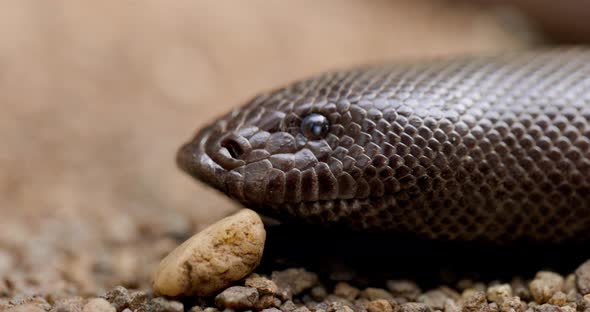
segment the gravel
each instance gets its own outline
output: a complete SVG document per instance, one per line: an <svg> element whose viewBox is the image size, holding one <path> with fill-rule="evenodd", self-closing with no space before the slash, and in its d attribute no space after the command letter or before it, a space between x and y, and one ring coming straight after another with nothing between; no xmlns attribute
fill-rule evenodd
<svg viewBox="0 0 590 312"><path fill-rule="evenodd" d="M264 311L311 312L347 311L388 312L590 312L590 296L581 292L575 274L563 275L549 271L540 271L529 281L518 277L509 282L495 281L486 283L476 280L463 280L453 285L441 285L423 292L418 284L409 280L390 280L378 285L362 286L362 281L335 281L301 268L289 268L267 274L260 272L253 273L235 284L220 291L213 296L203 297L192 296L176 298L160 297L147 290L128 289L122 286L114 287L99 297L70 296L57 299L49 297L27 296L0 299L0 311L7 309L11 311L108 312L179 312L183 311L198 312ZM578 268L576 275L582 274Z"/></svg>
<svg viewBox="0 0 590 312"><path fill-rule="evenodd" d="M575 271L575 275L578 289L582 295L585 295L590 293L590 260L588 260L578 267L579 268Z"/></svg>

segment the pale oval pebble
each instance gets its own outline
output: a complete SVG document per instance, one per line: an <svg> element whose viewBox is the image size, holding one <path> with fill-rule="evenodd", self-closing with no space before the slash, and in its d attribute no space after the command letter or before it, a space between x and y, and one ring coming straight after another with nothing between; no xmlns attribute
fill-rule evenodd
<svg viewBox="0 0 590 312"><path fill-rule="evenodd" d="M235 214L218 221L192 237L179 246L163 259L159 265L153 277L153 287L155 293L168 296L194 295L205 296L211 295L250 274L259 264L262 256L265 242L266 234L261 218L253 210L243 209Z"/></svg>

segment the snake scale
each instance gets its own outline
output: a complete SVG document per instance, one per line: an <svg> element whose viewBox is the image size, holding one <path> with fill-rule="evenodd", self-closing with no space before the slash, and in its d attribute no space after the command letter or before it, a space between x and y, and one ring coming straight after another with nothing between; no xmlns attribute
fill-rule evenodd
<svg viewBox="0 0 590 312"><path fill-rule="evenodd" d="M177 158L180 167L193 176L225 193L245 205L278 219L315 224L331 224L357 230L408 234L430 239L464 241L511 242L521 240L550 242L590 240L590 50L572 48L514 52L495 55L457 57L412 63L382 64L326 73L256 97L245 105L230 112L203 129L180 149Z"/></svg>

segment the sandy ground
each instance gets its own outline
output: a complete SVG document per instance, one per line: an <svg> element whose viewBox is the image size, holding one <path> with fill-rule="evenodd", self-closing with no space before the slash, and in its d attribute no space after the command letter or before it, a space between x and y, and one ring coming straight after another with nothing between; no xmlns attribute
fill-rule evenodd
<svg viewBox="0 0 590 312"><path fill-rule="evenodd" d="M439 55L496 51L527 46L527 37L517 31L501 11L475 7L458 1L263 1L46 1L20 0L2 2L0 8L0 296L7 297L26 294L97 294L119 283L129 287L147 287L153 265L183 238L235 209L235 205L184 175L175 167L174 158L177 147L209 120L260 92L324 70L363 63Z"/></svg>

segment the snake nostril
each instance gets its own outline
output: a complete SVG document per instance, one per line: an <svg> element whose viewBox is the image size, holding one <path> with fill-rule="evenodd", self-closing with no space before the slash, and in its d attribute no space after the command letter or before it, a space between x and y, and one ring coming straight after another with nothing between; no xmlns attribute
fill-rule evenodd
<svg viewBox="0 0 590 312"><path fill-rule="evenodd" d="M240 158L245 152L245 151L242 145L237 141L231 138L226 138L221 144L222 147L226 148L229 153L230 156L235 159L240 159Z"/></svg>

